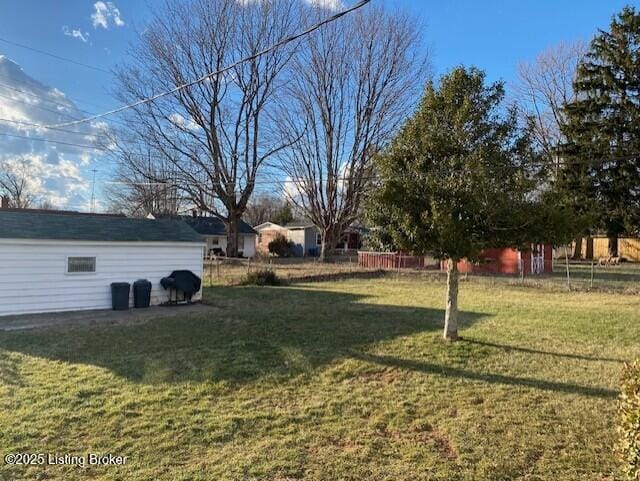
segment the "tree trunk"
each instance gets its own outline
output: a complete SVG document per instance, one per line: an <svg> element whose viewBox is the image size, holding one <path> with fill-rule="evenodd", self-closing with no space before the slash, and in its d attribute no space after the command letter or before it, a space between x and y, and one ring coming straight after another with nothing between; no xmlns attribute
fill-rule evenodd
<svg viewBox="0 0 640 481"><path fill-rule="evenodd" d="M227 247L226 249L227 257L238 257L239 235L239 217L236 215L230 215L227 222Z"/></svg>
<svg viewBox="0 0 640 481"><path fill-rule="evenodd" d="M333 241L334 243L333 234L334 236L332 229L326 229L321 232L321 247L319 255L319 262L325 262L330 253L333 248Z"/></svg>
<svg viewBox="0 0 640 481"><path fill-rule="evenodd" d="M573 260L580 260L582 257L582 247L583 241L582 237L578 237L575 241L574 251L572 257Z"/></svg>
<svg viewBox="0 0 640 481"><path fill-rule="evenodd" d="M609 255L613 257L617 257L618 255L618 239L617 235L613 234L612 236L611 233L608 237L608 247Z"/></svg>
<svg viewBox="0 0 640 481"><path fill-rule="evenodd" d="M443 334L444 339L454 341L458 339L457 316L458 318L458 282L459 274L457 266L458 260L449 258L447 261L447 282L446 305L445 317L444 336Z"/></svg>

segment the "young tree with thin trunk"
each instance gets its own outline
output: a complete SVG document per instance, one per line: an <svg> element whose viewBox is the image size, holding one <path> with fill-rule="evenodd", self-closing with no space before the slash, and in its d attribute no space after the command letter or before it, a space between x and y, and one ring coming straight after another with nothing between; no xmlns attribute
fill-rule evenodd
<svg viewBox="0 0 640 481"><path fill-rule="evenodd" d="M411 108L419 92L416 78L422 78L426 60L420 52L420 36L418 26L408 15L378 8L368 7L309 36L301 45L289 67L291 81L287 84L286 95L274 123L280 127L280 136L292 145L280 153L280 165L289 179L283 192L302 214L317 226L321 234L320 260L324 260L344 231L359 215L365 190L370 186L373 155L383 147ZM322 9L311 8L313 18L322 16Z"/></svg>
<svg viewBox="0 0 640 481"><path fill-rule="evenodd" d="M125 120L129 126L127 134L135 142L149 145L158 163L172 165L175 183L181 196L199 210L222 219L227 227L229 257L238 253L239 223L254 190L256 180L265 162L289 143L275 136L267 114L286 81L283 70L293 53L293 43L268 52L252 60L240 63L227 73L211 77L179 92L132 108ZM200 78L269 47L299 29L300 15L293 0L274 0L254 2L231 0L168 0L164 7L158 10L132 50L129 63L118 71L117 93L120 100L131 103ZM163 182L165 178L154 175L159 169L147 169L148 182Z"/></svg>
<svg viewBox="0 0 640 481"><path fill-rule="evenodd" d="M458 339L458 264L461 259L479 260L482 250L491 247L517 247L536 242L541 234L539 220L544 212L536 198L537 157L533 149L530 130L519 126L518 115L514 108L505 109L503 105L504 89L501 83L486 85L484 72L474 69L458 68L442 78L437 86L430 82L426 85L426 92L415 114L410 118L385 152L376 157L376 168L379 178L369 206L369 216L372 223L385 231L397 246L420 255L429 254L445 261L447 268L447 289L444 338L450 340Z"/></svg>

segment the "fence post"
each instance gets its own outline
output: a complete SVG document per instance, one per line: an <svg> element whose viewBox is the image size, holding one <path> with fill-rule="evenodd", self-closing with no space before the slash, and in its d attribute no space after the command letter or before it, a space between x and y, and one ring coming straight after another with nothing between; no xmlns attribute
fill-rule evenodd
<svg viewBox="0 0 640 481"><path fill-rule="evenodd" d="M212 257L211 253L208 257L208 270L209 284L210 286L213 285L213 268Z"/></svg>
<svg viewBox="0 0 640 481"><path fill-rule="evenodd" d="M216 267L217 277L219 281L221 276L220 269L220 261L217 256L214 258L216 262Z"/></svg>
<svg viewBox="0 0 640 481"><path fill-rule="evenodd" d="M520 267L521 279L521 283L524 284L524 260L522 259L520 259Z"/></svg>
<svg viewBox="0 0 640 481"><path fill-rule="evenodd" d="M570 271L569 265L569 261L568 250L565 245L565 255L566 269L566 273L568 290L571 291Z"/></svg>
<svg viewBox="0 0 640 481"><path fill-rule="evenodd" d="M594 275L594 262L592 259L591 263L590 274L590 289L593 289Z"/></svg>

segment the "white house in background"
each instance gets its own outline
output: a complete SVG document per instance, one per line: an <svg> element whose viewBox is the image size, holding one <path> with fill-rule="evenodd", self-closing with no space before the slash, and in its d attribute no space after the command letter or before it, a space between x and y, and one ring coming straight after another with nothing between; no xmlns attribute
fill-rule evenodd
<svg viewBox="0 0 640 481"><path fill-rule="evenodd" d="M205 254L221 254L226 255L227 249L227 236L226 227L223 221L215 217L189 216L184 216L183 219L197 232L205 238L206 244ZM254 257L256 253L256 245L258 234L250 225L243 221L240 221L239 228L239 254L243 257Z"/></svg>
<svg viewBox="0 0 640 481"><path fill-rule="evenodd" d="M257 247L260 252L268 253L268 244L279 234L285 236L288 240L294 244L293 253L296 256L317 256L319 253L321 242L320 232L314 224L309 222L302 221L289 223L284 226L271 222L266 222L253 228L258 232L258 240Z"/></svg>
<svg viewBox="0 0 640 481"><path fill-rule="evenodd" d="M160 287L160 279L175 270L189 270L201 277L203 270L202 251L205 244L201 236L180 219L135 219L122 216L55 211L0 209L0 316L30 313L111 308L112 303L110 286L111 282L127 282L131 284L138 279L147 279L152 283L151 304L158 305L169 300L169 292ZM202 297L199 291L192 299L197 300Z"/></svg>
<svg viewBox="0 0 640 481"><path fill-rule="evenodd" d="M316 225L308 221L303 220L289 223L283 226L272 222L266 222L254 227L258 234L257 250L262 253L268 253L268 245L278 234L282 235L294 244L293 251L293 255L298 256L310 256L314 257L319 255L322 243L321 232ZM344 252L353 251L361 247L363 235L368 231L363 227L355 224L346 228L343 233L335 248L334 253L340 251Z"/></svg>

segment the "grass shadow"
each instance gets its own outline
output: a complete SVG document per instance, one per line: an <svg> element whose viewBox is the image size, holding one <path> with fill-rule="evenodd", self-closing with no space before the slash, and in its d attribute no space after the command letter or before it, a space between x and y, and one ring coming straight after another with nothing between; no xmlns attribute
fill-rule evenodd
<svg viewBox="0 0 640 481"><path fill-rule="evenodd" d="M364 302L366 296L345 293L289 287L274 288L254 287L220 287L206 291L205 301L219 307L215 312L152 320L146 323L114 326L100 325L50 328L0 333L0 350L24 353L32 356L71 363L89 364L105 368L129 380L152 384L210 380L242 383L268 376L287 376L309 370L348 356L351 351L382 341L421 332L438 331L442 328L443 313L442 309L381 305ZM482 317L481 313L463 312L461 322L463 329Z"/></svg>
<svg viewBox="0 0 640 481"><path fill-rule="evenodd" d="M524 377L519 377L487 372L479 372L423 361L404 359L390 356L367 354L352 352L352 358L383 366L415 371L440 376L465 379L493 384L528 387L542 390L573 394L610 399L616 398L619 393L614 390L604 388L584 386L576 384Z"/></svg>
<svg viewBox="0 0 640 481"><path fill-rule="evenodd" d="M563 358L590 361L609 362L622 364L626 362L624 359L601 357L597 356L590 356L567 353L562 353L551 351L540 350L529 348L490 342L476 339L464 338L462 342L503 350L507 352L513 351L536 355L551 356Z"/></svg>

